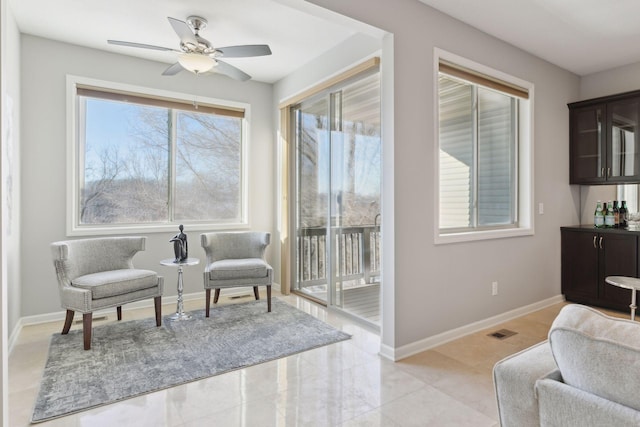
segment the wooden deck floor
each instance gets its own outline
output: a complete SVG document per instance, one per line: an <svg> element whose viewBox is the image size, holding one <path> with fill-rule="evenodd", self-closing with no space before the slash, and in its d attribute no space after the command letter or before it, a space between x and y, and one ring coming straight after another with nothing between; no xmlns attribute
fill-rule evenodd
<svg viewBox="0 0 640 427"><path fill-rule="evenodd" d="M358 288L345 290L344 295L344 300L343 309L351 313L378 325L380 324L380 285L376 284Z"/></svg>

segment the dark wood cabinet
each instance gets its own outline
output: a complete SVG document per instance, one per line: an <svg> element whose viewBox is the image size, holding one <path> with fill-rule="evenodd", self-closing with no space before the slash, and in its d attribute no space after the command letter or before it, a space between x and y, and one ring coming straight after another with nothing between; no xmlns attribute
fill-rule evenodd
<svg viewBox="0 0 640 427"><path fill-rule="evenodd" d="M609 102L606 107L607 115L606 125L607 137L607 181L612 182L634 182L640 179L639 143L640 139L638 126L640 119L640 96L633 97Z"/></svg>
<svg viewBox="0 0 640 427"><path fill-rule="evenodd" d="M570 114L570 184L608 184L640 182L640 135L639 131L640 117L640 91L632 92L569 104Z"/></svg>
<svg viewBox="0 0 640 427"><path fill-rule="evenodd" d="M623 276L638 277L638 252L637 248L638 240L637 236L633 235L610 233L599 233L598 240L602 239L602 247L599 254L598 298L613 308L627 309L631 301L631 294L630 290L620 288L606 283L604 279L608 276Z"/></svg>
<svg viewBox="0 0 640 427"><path fill-rule="evenodd" d="M568 298L576 298L580 300L596 300L598 295L598 280L599 254L597 246L598 240L598 234L587 232L563 229L561 232L561 241L562 293Z"/></svg>
<svg viewBox="0 0 640 427"><path fill-rule="evenodd" d="M606 154L604 136L605 104L600 104L570 108L570 183L606 183Z"/></svg>
<svg viewBox="0 0 640 427"><path fill-rule="evenodd" d="M619 310L627 310L631 300L630 291L607 284L605 278L612 275L638 277L638 233L621 230L597 230L592 227L562 227L561 231L562 283L562 292L568 301L604 307Z"/></svg>

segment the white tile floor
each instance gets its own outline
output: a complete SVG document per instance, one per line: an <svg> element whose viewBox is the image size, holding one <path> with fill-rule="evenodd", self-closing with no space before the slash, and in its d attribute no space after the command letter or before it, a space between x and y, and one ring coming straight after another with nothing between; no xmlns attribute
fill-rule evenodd
<svg viewBox="0 0 640 427"><path fill-rule="evenodd" d="M563 304L559 304L514 320L487 331L483 331L394 363L379 356L379 336L343 317L294 295L275 296L353 335L352 339L281 359L64 417L40 424L44 426L136 426L321 426L498 426L498 418L492 383L491 369L496 361L546 338L548 328ZM50 334L61 332L62 322L24 327L9 358L9 389L10 426L28 426L45 361ZM124 306L124 320L152 316L152 309L127 310ZM504 327L516 331L517 335L501 340L486 336L490 332ZM205 301L186 302L185 310L201 309ZM175 306L163 306L163 314L171 313ZM222 296L220 303L231 303ZM106 321L114 321L115 314Z"/></svg>

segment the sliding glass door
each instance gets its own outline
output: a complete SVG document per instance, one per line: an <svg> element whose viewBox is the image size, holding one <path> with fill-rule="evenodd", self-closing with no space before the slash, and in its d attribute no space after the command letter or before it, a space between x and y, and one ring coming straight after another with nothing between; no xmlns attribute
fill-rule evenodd
<svg viewBox="0 0 640 427"><path fill-rule="evenodd" d="M296 256L294 289L309 297L327 305L340 308L373 323L379 322L380 267L380 201L381 167L380 112L379 73L375 72L326 91L302 102L292 109L292 122L294 129L296 151L295 216Z"/></svg>

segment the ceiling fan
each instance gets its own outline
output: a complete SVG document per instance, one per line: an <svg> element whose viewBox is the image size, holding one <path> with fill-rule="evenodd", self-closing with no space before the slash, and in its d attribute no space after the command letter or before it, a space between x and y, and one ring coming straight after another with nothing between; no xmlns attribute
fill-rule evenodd
<svg viewBox="0 0 640 427"><path fill-rule="evenodd" d="M168 76L174 75L183 70L187 70L197 74L205 73L215 68L215 71L241 81L247 81L252 77L234 66L224 62L219 58L233 58L263 56L272 54L268 45L244 45L224 47L215 47L207 40L200 36L199 32L207 26L207 20L198 16L189 16L186 22L170 17L168 19L174 30L180 38L180 50L160 46L117 40L106 40L109 44L147 49L178 52L178 61L165 70L162 74Z"/></svg>

